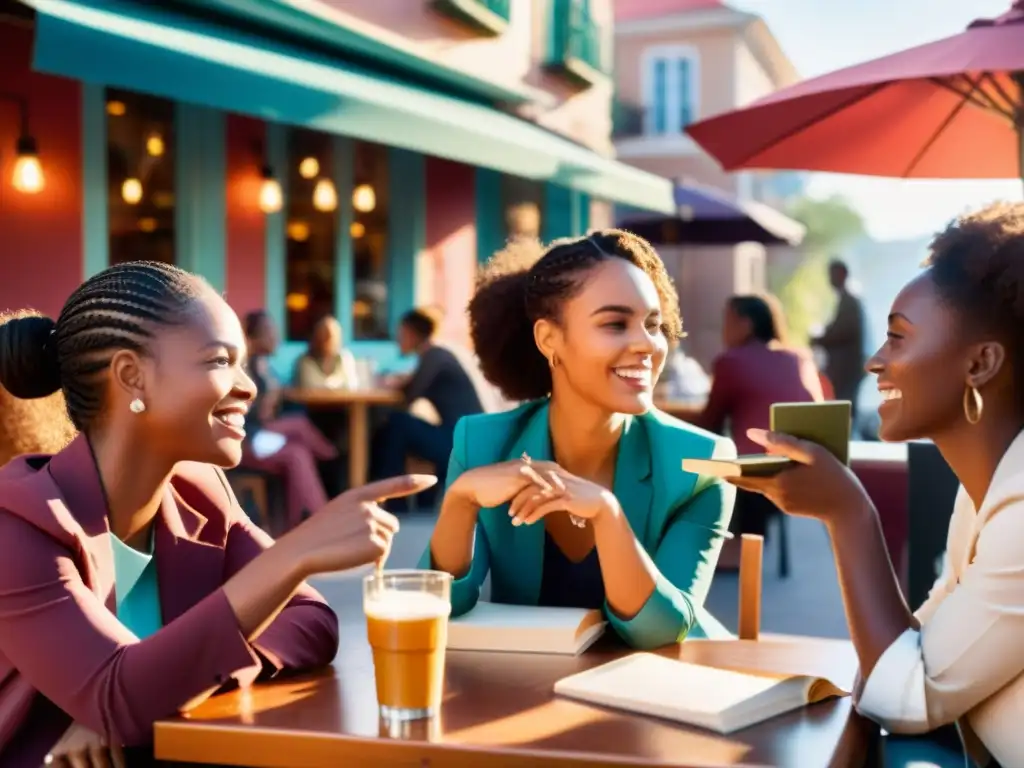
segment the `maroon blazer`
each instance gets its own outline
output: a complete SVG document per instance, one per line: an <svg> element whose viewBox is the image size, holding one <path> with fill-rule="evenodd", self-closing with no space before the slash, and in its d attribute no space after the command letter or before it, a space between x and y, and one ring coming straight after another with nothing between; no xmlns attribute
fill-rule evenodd
<svg viewBox="0 0 1024 768"><path fill-rule="evenodd" d="M740 455L762 453L764 449L753 442L745 435L749 428L768 429L771 405L777 402L807 402L824 400L820 376L809 351L753 342L730 349L717 358L713 367L712 386L704 412L690 420L695 424L711 431L722 433L728 420L732 438Z"/></svg>
<svg viewBox="0 0 1024 768"><path fill-rule="evenodd" d="M105 496L87 439L79 437L57 455L21 457L0 468L0 765L37 765L73 720L126 746L151 744L154 721L175 715L186 703L212 687L231 683L250 684L256 677L331 664L338 647L338 619L317 592L304 585L253 644L245 639L221 587L224 582L273 543L270 537L251 524L239 506L221 470L205 464L182 463L177 466L155 522L154 555L164 627L150 637L139 641L115 616L114 568Z"/></svg>

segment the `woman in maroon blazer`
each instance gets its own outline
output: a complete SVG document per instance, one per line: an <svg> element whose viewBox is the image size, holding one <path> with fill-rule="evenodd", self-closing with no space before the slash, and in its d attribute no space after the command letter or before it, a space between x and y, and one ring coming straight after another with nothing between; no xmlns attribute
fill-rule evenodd
<svg viewBox="0 0 1024 768"><path fill-rule="evenodd" d="M787 347L784 316L776 298L768 295L736 295L727 300L723 321L723 341L727 350L716 359L713 367L711 391L704 411L691 421L703 428L722 433L727 425L740 454L760 453L764 450L749 440L747 430L751 428L768 429L772 403L819 401L823 399L821 379L809 351ZM731 527L734 533L765 534L767 519L778 510L760 494L740 492L737 496ZM738 538L726 543L719 561L720 568L729 569L738 565Z"/></svg>
<svg viewBox="0 0 1024 768"><path fill-rule="evenodd" d="M398 521L375 505L375 499L427 488L433 478L397 478L343 494L271 547L271 540L246 520L218 467L235 466L241 457L245 415L255 390L244 370L245 339L235 313L204 281L172 266L148 262L117 265L89 279L72 294L56 322L45 317L22 317L0 326L0 383L18 398L44 397L62 388L70 417L82 435L57 455L18 458L0 470L0 766L38 766L65 733L90 733L112 748L151 744L153 722L185 710L225 685L331 663L338 648L337 618L320 596L303 583L311 575L372 562L386 552ZM123 577L125 556L146 564L133 582Z"/></svg>

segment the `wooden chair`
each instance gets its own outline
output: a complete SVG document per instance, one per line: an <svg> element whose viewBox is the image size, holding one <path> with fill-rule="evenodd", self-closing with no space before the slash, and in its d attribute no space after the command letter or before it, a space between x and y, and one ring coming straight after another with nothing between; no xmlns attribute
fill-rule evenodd
<svg viewBox="0 0 1024 768"><path fill-rule="evenodd" d="M761 615L763 560L763 551L764 541L762 536L754 534L743 534L741 538L741 547L739 573L739 599L738 638L742 640L757 640L759 636Z"/></svg>

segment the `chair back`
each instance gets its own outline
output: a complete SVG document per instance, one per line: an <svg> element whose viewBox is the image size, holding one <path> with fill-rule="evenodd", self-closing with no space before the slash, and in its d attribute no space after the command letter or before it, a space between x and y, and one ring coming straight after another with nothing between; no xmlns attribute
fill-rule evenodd
<svg viewBox="0 0 1024 768"><path fill-rule="evenodd" d="M739 605L738 636L740 640L757 640L759 636L761 616L763 562L763 552L764 540L762 536L754 534L742 534L739 573Z"/></svg>

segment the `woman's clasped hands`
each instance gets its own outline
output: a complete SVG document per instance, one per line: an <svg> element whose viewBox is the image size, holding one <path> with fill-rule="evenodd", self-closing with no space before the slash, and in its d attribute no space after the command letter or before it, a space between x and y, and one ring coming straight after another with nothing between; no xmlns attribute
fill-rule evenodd
<svg viewBox="0 0 1024 768"><path fill-rule="evenodd" d="M454 483L451 490L477 507L490 508L509 503L508 513L514 526L534 524L553 512L565 512L580 520L596 522L604 517L619 513L619 504L613 493L603 486L572 474L552 461L531 461L525 457L520 460L507 461L470 470L462 474Z"/></svg>

